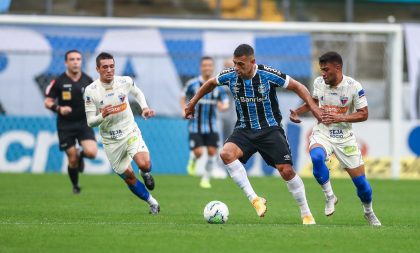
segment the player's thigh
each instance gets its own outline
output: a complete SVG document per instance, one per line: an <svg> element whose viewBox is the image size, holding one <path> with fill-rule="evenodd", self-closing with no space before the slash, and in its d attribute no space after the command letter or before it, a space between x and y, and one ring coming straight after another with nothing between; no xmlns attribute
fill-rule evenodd
<svg viewBox="0 0 420 253"><path fill-rule="evenodd" d="M221 156L223 161L235 159L239 159L242 163L246 163L251 156L257 151L249 137L251 134L250 132L244 129L235 129L230 137L226 141L222 149Z"/></svg>
<svg viewBox="0 0 420 253"><path fill-rule="evenodd" d="M198 148L201 147L205 146L204 143L204 141L203 134L195 133L190 133L189 136L189 146L190 150L193 150Z"/></svg>
<svg viewBox="0 0 420 253"><path fill-rule="evenodd" d="M97 143L95 137L95 135L93 129L87 126L82 128L81 128L78 134L77 138L79 143L83 148L85 155L90 158L94 158L96 156L98 148L97 147Z"/></svg>
<svg viewBox="0 0 420 253"><path fill-rule="evenodd" d="M292 157L288 141L285 134L283 129L279 127L269 128L261 130L264 131L255 143L258 151L266 162L272 167L276 167L276 165L288 164L292 165Z"/></svg>
<svg viewBox="0 0 420 253"><path fill-rule="evenodd" d="M313 132L310 137L309 140L310 141L309 146L309 150L311 150L317 147L319 147L323 148L326 153L326 158L327 158L332 155L332 154L334 151L332 143L329 141L328 137L327 137L319 132Z"/></svg>
<svg viewBox="0 0 420 253"><path fill-rule="evenodd" d="M148 148L142 137L142 136L139 130L130 134L127 138L127 152L130 157L134 160L138 167L142 168L151 166L150 165L150 156Z"/></svg>
<svg viewBox="0 0 420 253"><path fill-rule="evenodd" d="M362 165L363 167L364 163L360 149L358 147L356 140L354 136L342 143L340 143L333 145L334 151L335 154L337 159L340 163L341 168L346 169L359 169Z"/></svg>
<svg viewBox="0 0 420 253"><path fill-rule="evenodd" d="M111 165L111 166L115 173L119 174L119 175L124 173L128 167L131 161L131 157L128 155L127 151L126 140L118 142L109 144L103 144L104 150Z"/></svg>

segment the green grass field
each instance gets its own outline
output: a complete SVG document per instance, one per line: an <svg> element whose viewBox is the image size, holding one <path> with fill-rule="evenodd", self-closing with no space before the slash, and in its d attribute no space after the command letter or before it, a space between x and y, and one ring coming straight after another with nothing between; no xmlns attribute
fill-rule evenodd
<svg viewBox="0 0 420 253"><path fill-rule="evenodd" d="M371 180L374 192L374 208L383 225L380 229L368 226L362 215L362 208L357 197L351 180L333 180L333 186L339 199L335 215L326 218L323 214L324 203L323 194L314 179L304 179L310 206L318 225L306 227L301 224L298 208L281 179L277 178L251 178L255 191L268 199L268 211L265 218L260 219L242 192L230 179L213 181L213 188L209 190L200 189L198 185L199 179L194 177L180 176L155 176L157 186L153 194L159 200L161 207L161 213L155 217L148 214L148 206L133 195L116 175L96 176L81 175L82 194L77 196L72 194L70 184L66 175L48 174L39 175L29 174L0 174L0 252L205 252L408 252L417 252L420 245L420 181ZM205 222L202 215L205 204L213 199L225 202L230 210L229 223L222 225L212 225Z"/></svg>

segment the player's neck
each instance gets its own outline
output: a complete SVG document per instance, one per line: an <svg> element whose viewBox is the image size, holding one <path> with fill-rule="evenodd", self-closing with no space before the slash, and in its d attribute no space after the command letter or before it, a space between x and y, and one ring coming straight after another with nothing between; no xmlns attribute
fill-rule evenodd
<svg viewBox="0 0 420 253"><path fill-rule="evenodd" d="M100 82L104 85L112 85L114 79L113 79L109 81L110 80L104 80L100 78Z"/></svg>
<svg viewBox="0 0 420 253"><path fill-rule="evenodd" d="M66 75L71 79L74 81L78 81L81 77L82 73L80 72L76 72L76 73L68 71L67 69L66 71Z"/></svg>
<svg viewBox="0 0 420 253"><path fill-rule="evenodd" d="M255 65L257 64L254 64L251 70L247 75L248 76L244 76L243 79L248 80L252 79L255 75L257 66Z"/></svg>
<svg viewBox="0 0 420 253"><path fill-rule="evenodd" d="M335 87L339 87L338 86L342 81L344 77L342 73L341 75L339 75L334 85L330 85L332 86Z"/></svg>

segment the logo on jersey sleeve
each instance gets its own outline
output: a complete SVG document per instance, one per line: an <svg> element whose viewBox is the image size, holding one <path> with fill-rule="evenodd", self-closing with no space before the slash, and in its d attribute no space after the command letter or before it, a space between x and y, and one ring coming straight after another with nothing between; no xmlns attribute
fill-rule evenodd
<svg viewBox="0 0 420 253"><path fill-rule="evenodd" d="M92 100L90 96L86 96L85 99L85 103L87 104L91 104L92 102Z"/></svg>
<svg viewBox="0 0 420 253"><path fill-rule="evenodd" d="M364 95L365 97L365 93L364 89L361 89L358 93L359 98L363 97Z"/></svg>

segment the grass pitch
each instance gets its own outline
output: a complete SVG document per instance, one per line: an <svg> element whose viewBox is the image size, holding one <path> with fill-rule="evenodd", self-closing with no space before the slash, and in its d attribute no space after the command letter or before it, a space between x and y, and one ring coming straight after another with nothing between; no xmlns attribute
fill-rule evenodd
<svg viewBox="0 0 420 253"><path fill-rule="evenodd" d="M302 226L298 208L281 178L250 178L257 193L268 200L268 211L265 218L260 219L242 192L231 179L212 181L213 189L207 190L198 188L198 177L155 175L156 189L152 192L161 204L161 213L155 217L148 214L148 206L133 195L116 175L97 176L81 175L82 194L73 196L67 175L49 174L38 175L30 174L0 174L0 252L130 252L275 252L417 252L420 245L420 181L371 180L374 193L374 209L383 226L379 228L369 227L363 217L362 208L350 179L336 179L331 182L339 199L335 214L331 218L323 215L324 199L321 189L312 178L304 179L310 206L317 223L315 226ZM212 200L220 200L228 205L230 212L228 223L223 225L212 225L205 222L202 214L205 204Z"/></svg>

